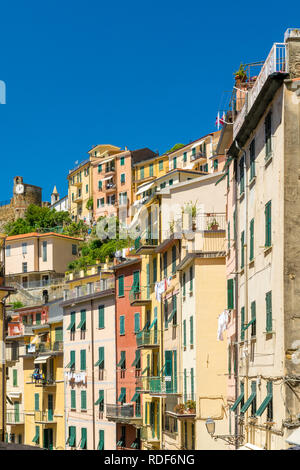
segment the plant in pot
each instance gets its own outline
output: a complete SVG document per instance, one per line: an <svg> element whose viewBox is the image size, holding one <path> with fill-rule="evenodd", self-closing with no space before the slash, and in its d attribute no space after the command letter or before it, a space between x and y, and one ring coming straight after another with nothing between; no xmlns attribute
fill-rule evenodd
<svg viewBox="0 0 300 470"><path fill-rule="evenodd" d="M182 403L175 405L174 410L175 413L179 414L183 414L185 410L185 405Z"/></svg>
<svg viewBox="0 0 300 470"><path fill-rule="evenodd" d="M197 200L194 204L191 200L188 204L187 202L184 211L185 212L189 214L192 219L192 230L195 231L196 231L196 226L197 208Z"/></svg>
<svg viewBox="0 0 300 470"><path fill-rule="evenodd" d="M174 234L175 221L173 220L172 219L169 223L170 233L173 234Z"/></svg>
<svg viewBox="0 0 300 470"><path fill-rule="evenodd" d="M242 83L246 81L247 79L247 74L244 66L241 62L239 69L233 73L235 74L234 75L236 82L240 82Z"/></svg>
<svg viewBox="0 0 300 470"><path fill-rule="evenodd" d="M193 400L188 400L186 403L186 408L190 414L195 414L196 410L196 402Z"/></svg>
<svg viewBox="0 0 300 470"><path fill-rule="evenodd" d="M215 218L214 218L212 222L208 225L208 229L211 230L218 230L219 224Z"/></svg>

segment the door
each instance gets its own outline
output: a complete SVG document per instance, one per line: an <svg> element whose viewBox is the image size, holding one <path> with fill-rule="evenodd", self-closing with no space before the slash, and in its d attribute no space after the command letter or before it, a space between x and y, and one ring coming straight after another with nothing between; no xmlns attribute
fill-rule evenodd
<svg viewBox="0 0 300 470"><path fill-rule="evenodd" d="M48 429L44 429L44 442L43 446L44 448L49 450L53 450L53 429L49 428Z"/></svg>
<svg viewBox="0 0 300 470"><path fill-rule="evenodd" d="M19 423L20 419L19 410L19 402L15 402L14 405L14 413L15 423Z"/></svg>
<svg viewBox="0 0 300 470"><path fill-rule="evenodd" d="M48 421L53 421L53 396L52 394L48 394Z"/></svg>

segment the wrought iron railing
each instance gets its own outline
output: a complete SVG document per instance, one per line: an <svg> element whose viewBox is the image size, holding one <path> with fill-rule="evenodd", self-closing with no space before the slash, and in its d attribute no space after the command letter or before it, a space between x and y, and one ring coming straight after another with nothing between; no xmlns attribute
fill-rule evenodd
<svg viewBox="0 0 300 470"><path fill-rule="evenodd" d="M15 410L11 411L7 411L6 416L6 424L11 424L9 425L16 424L23 424L24 422L24 413L21 413Z"/></svg>
<svg viewBox="0 0 300 470"><path fill-rule="evenodd" d="M140 347L154 346L159 345L160 332L154 327L152 328L154 329L142 331L136 334L136 338L137 346Z"/></svg>
<svg viewBox="0 0 300 470"><path fill-rule="evenodd" d="M107 404L106 407L106 417L109 418L116 418L114 419L121 418L125 418L129 419L134 417L134 405L128 404L123 405L111 404Z"/></svg>

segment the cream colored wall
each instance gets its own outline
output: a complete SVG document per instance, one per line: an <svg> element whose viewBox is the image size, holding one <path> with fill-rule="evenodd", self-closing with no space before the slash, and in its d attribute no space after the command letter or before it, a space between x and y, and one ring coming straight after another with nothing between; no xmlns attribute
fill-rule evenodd
<svg viewBox="0 0 300 470"><path fill-rule="evenodd" d="M224 280L226 273L225 258L196 258L195 275L196 314L195 337L196 361L196 411L197 415L196 428L196 448L200 450L207 449L214 450L226 448L221 440L214 441L206 430L205 422L208 416L216 420L216 434L227 434L227 375L227 341L217 341L218 317L223 311L226 304L226 292Z"/></svg>
<svg viewBox="0 0 300 470"><path fill-rule="evenodd" d="M254 217L254 263L248 267L248 304L246 300L246 269L239 277L239 316L241 307L245 305L245 324L250 321L250 305L252 301L256 301L256 341L252 343L252 355L249 341L251 332L249 327L245 332L245 343L240 342L239 353L239 369L240 381L245 374L251 377L262 377L261 384L257 390L257 409L266 396L266 378L284 376L284 316L283 261L284 257L283 246L283 223L284 207L283 189L284 185L283 158L283 136L282 115L282 89L280 89L271 104L266 110L255 131L245 146L248 158L250 141L255 137L256 159L256 179L254 184L248 191L248 228L245 227L245 211L246 199L240 200L237 206L239 223L238 228L237 239L240 244L242 230L249 231L250 220ZM275 428L280 427L282 418L285 414L284 400L285 388L281 386L279 382L273 382L273 408ZM272 107L272 141L273 157L271 162L266 166L265 161L264 120L267 113ZM271 443L268 432L258 430L252 443L266 448L284 448L286 444L281 436L273 435ZM264 211L265 205L270 199L272 203L272 249L265 252L265 216ZM266 336L266 305L265 296L268 291L272 291L272 313L274 334ZM250 395L251 380L245 382L245 399ZM258 419L256 424L264 424L266 420L266 411ZM249 182L249 169L245 180ZM249 251L245 261L249 260ZM242 351L249 351L246 355Z"/></svg>
<svg viewBox="0 0 300 470"><path fill-rule="evenodd" d="M37 239L23 238L25 239L11 240L7 239L7 245L11 245L10 256L5 257L5 263L6 275L20 273L22 273L22 263L27 261L27 268L28 272L37 270L37 264L36 249ZM27 254L22 255L22 242L27 243Z"/></svg>
<svg viewBox="0 0 300 470"><path fill-rule="evenodd" d="M78 255L72 255L72 244L79 246L80 240L64 238L54 237L49 240L50 250L51 255L52 253L52 268L55 272L60 273L65 272L69 263L74 260L78 258Z"/></svg>

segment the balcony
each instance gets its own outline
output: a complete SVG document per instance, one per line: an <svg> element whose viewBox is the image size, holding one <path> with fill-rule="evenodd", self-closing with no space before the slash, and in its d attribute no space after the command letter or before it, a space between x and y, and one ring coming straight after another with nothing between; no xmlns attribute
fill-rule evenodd
<svg viewBox="0 0 300 470"><path fill-rule="evenodd" d="M136 334L136 336L137 348L141 349L145 348L146 349L154 349L158 347L160 342L160 332L156 329L152 328L154 329L142 331Z"/></svg>
<svg viewBox="0 0 300 470"><path fill-rule="evenodd" d="M74 167L73 169L69 170L69 174L70 174L77 170L86 164L90 161L89 158L84 160L83 161Z"/></svg>
<svg viewBox="0 0 300 470"><path fill-rule="evenodd" d="M172 377L139 377L138 381L141 388L141 392L148 393L152 395L158 396L179 395L177 388L177 384Z"/></svg>
<svg viewBox="0 0 300 470"><path fill-rule="evenodd" d="M133 306L146 306L151 304L150 293L150 288L142 288L142 289L135 290L137 289L131 289L129 296L130 305Z"/></svg>
<svg viewBox="0 0 300 470"><path fill-rule="evenodd" d="M113 278L108 278L110 279L105 279L92 283L79 286L73 289L67 290L64 291L64 301L68 300L75 299L85 296L90 295L112 289L116 286Z"/></svg>
<svg viewBox="0 0 300 470"><path fill-rule="evenodd" d="M134 424L138 424L142 422L142 417L135 415L134 405L130 404L119 405L115 404L106 404L106 418L110 421L121 423Z"/></svg>
<svg viewBox="0 0 300 470"><path fill-rule="evenodd" d="M153 448L157 448L157 450L160 443L160 439L157 436L154 426L148 425L150 426L142 426L140 436L141 440L145 442L146 447Z"/></svg>
<svg viewBox="0 0 300 470"><path fill-rule="evenodd" d="M256 79L253 87L246 92L246 97L245 102L240 112L238 113L233 125L233 139L235 139L245 121L246 118L252 108L269 77L270 77L274 74L288 74L288 67L286 53L286 43L275 43L273 46Z"/></svg>
<svg viewBox="0 0 300 470"><path fill-rule="evenodd" d="M34 419L35 423L40 424L56 424L56 421L54 420L53 411L52 409L47 409L49 410L41 411L35 411L34 414Z"/></svg>
<svg viewBox="0 0 300 470"><path fill-rule="evenodd" d="M153 253L156 249L158 245L159 241L159 237L157 233L152 232L151 229L146 229L142 235L135 239L135 246L136 254L149 254Z"/></svg>
<svg viewBox="0 0 300 470"><path fill-rule="evenodd" d="M7 411L6 416L6 424L9 425L20 425L24 424L24 413L20 413L15 411Z"/></svg>
<svg viewBox="0 0 300 470"><path fill-rule="evenodd" d="M191 162L202 159L206 162L207 161L207 157L206 154L205 154L201 152L197 152L197 153L193 155L193 154L191 155L190 160Z"/></svg>
<svg viewBox="0 0 300 470"><path fill-rule="evenodd" d="M74 198L73 202L78 203L82 203L83 199L82 193L77 193Z"/></svg>

